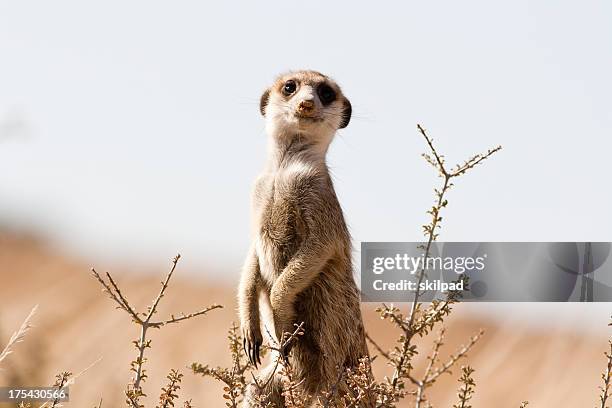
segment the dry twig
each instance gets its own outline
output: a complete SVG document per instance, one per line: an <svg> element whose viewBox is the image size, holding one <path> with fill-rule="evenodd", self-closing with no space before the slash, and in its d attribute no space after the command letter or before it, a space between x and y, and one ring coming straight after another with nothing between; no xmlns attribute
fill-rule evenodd
<svg viewBox="0 0 612 408"><path fill-rule="evenodd" d="M609 341L609 351L605 352L604 354L607 360L606 370L601 374L601 376L604 385L600 386L601 393L599 398L601 403L600 408L607 408L606 404L609 397L609 392L612 380L612 341Z"/></svg>
<svg viewBox="0 0 612 408"><path fill-rule="evenodd" d="M152 319L157 310L159 303L164 296L177 265L181 255L177 255L172 262L172 266L165 278L158 294L145 313L138 313L130 304L111 275L107 272L105 275L107 279L102 278L95 269L92 269L92 273L95 278L102 286L104 291L118 306L118 308L124 310L140 328L140 335L138 339L133 342L138 352L136 359L131 362L131 369L134 373L134 377L126 391L126 402L134 408L140 408L144 406L139 401L145 395L142 389L142 382L146 381L147 375L143 365L147 360L145 356L145 350L151 347L151 340L147 339L147 332L149 328L160 328L167 324L180 322L194 317L203 315L214 309L221 308L222 306L215 304L196 312L188 314L182 314L178 317L171 315L169 319L158 321L153 321ZM175 375L174 379L179 379Z"/></svg>

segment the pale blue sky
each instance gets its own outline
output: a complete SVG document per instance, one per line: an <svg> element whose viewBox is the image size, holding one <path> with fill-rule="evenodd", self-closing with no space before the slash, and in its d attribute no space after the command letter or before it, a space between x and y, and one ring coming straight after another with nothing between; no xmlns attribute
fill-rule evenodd
<svg viewBox="0 0 612 408"><path fill-rule="evenodd" d="M422 122L451 163L499 143L505 147L499 155L461 180L450 195L441 239L459 241L612 241L610 162L612 140L612 2L602 1L556 1L454 1L377 3L367 2L210 2L108 1L98 3L74 1L0 2L0 129L0 222L32 226L66 249L99 266L117 262L164 263L179 250L187 264L205 266L206 273L236 277L249 239L248 203L251 183L265 161L265 138L258 110L259 95L277 74L291 69L310 68L329 74L339 82L352 102L355 116L333 143L329 158L338 193L355 241L410 241L420 239L436 177L419 155L426 149L414 126ZM26 126L13 126L22 119Z"/></svg>

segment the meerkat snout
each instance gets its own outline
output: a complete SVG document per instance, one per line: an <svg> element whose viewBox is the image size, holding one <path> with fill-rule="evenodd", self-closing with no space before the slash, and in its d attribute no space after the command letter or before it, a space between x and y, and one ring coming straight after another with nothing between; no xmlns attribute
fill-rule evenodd
<svg viewBox="0 0 612 408"><path fill-rule="evenodd" d="M310 99L306 100L302 100L298 105L297 112L301 115L308 116L312 116L315 112L315 105L314 100Z"/></svg>

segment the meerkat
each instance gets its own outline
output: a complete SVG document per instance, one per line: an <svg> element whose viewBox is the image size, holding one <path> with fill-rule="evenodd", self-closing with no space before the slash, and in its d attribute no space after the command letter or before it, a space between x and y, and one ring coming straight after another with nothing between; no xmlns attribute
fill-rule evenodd
<svg viewBox="0 0 612 408"><path fill-rule="evenodd" d="M351 256L351 240L326 163L326 154L336 131L348 125L352 114L351 104L337 84L328 77L316 71L301 71L281 75L260 97L260 112L265 118L269 149L265 171L257 178L252 197L253 241L243 267L239 288L238 301L245 351L253 364L261 363L259 355L263 340L260 300L271 309L272 321L263 325L280 343L283 333L295 331L295 324L303 323L303 335L295 342L287 357L296 378L306 395L315 396L338 381L339 371L356 366L360 359L368 355L358 289L353 278ZM265 392L276 408L284 407L280 378L273 363L259 376L266 385ZM253 406L253 394L260 391L252 384L247 391L244 406Z"/></svg>

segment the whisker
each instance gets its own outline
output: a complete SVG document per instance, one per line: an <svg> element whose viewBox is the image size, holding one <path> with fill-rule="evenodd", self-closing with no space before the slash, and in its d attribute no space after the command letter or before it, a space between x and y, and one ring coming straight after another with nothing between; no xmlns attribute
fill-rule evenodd
<svg viewBox="0 0 612 408"><path fill-rule="evenodd" d="M321 111L321 116L325 121L325 119L338 118L344 119L344 112L336 112L325 109ZM362 115L357 113L357 114L353 111L351 115L351 121L358 121L375 122L375 120L370 117ZM280 102L269 102L269 105L288 109L293 111L293 106ZM331 125L330 128L334 128Z"/></svg>

